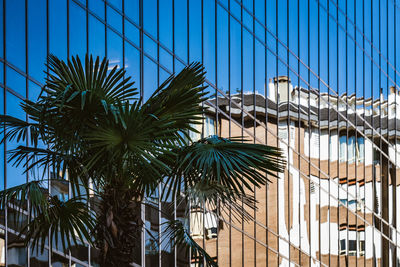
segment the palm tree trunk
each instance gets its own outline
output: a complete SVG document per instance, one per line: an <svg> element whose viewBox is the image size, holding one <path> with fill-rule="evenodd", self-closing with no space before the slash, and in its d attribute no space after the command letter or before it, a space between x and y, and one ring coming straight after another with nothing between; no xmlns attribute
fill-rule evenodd
<svg viewBox="0 0 400 267"><path fill-rule="evenodd" d="M102 195L102 200L99 206L99 213L98 224L95 231L96 239L96 245L101 252L101 267L112 266L116 266L120 267L131 266L130 264L140 259L140 251L141 249L140 242L142 227L143 223L141 219L140 212L141 202L136 200L134 195L125 188L113 185L106 187Z"/></svg>

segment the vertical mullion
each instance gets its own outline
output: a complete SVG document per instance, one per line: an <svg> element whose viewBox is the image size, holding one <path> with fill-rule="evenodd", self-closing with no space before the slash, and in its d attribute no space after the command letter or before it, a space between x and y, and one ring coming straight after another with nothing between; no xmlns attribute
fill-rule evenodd
<svg viewBox="0 0 400 267"><path fill-rule="evenodd" d="M339 25L337 21L336 25L337 40L336 45L336 57L337 87L337 97L336 95L337 101L337 134L338 138L337 147L338 155L336 165L337 163L337 193L338 197L337 208L337 222L338 226L337 230L339 238L338 238L337 242L338 249L337 266L340 266L340 257L341 253L340 252L341 250L340 235L340 183L339 173L340 169L340 138L339 117L339 101L340 97L339 92L339 79L340 75L339 70ZM338 7L336 7L336 19L339 20L339 16Z"/></svg>
<svg viewBox="0 0 400 267"><path fill-rule="evenodd" d="M143 37L144 39L143 32L143 1L145 0L139 0L139 30L140 62L139 61L140 69L140 92L141 100L140 100L143 104L144 88L144 54ZM141 239L141 265L145 267L145 228L145 223L142 228ZM144 223L145 219L145 206L143 202L141 205L141 219ZM105 25L106 29L105 34L106 41L105 42L106 50L105 48L106 58L107 56L107 20L105 20ZM107 19L107 10L105 7L105 19Z"/></svg>
<svg viewBox="0 0 400 267"><path fill-rule="evenodd" d="M140 66L140 95L142 99L144 95L144 87L143 89L144 81L144 54L143 56L144 51L143 40L144 36L143 29L143 1L145 0L139 0L139 28L140 32L139 32L140 60L139 64ZM107 28L105 33L107 34ZM106 52L106 57L107 55L107 50ZM104 43L107 44L107 43L108 42ZM141 100L142 102L144 101L142 100Z"/></svg>
<svg viewBox="0 0 400 267"><path fill-rule="evenodd" d="M28 49L28 0L25 0L25 52L26 58L25 56L26 72L27 76L25 79L25 85L26 89L25 94L25 99L29 99L28 78L27 78L29 74ZM30 249L26 249L26 254L28 267L30 267ZM30 202L29 195L27 201L28 221L30 217ZM30 181L29 180L29 174L27 171L26 176L26 182ZM26 112L25 117L25 118L28 123L28 115ZM28 139L26 141L26 145L29 146ZM28 161L28 157L26 157L26 161Z"/></svg>
<svg viewBox="0 0 400 267"><path fill-rule="evenodd" d="M229 138L231 138L231 122L232 118L231 109L231 50L230 45L231 47L231 25L230 0L228 0L228 52L228 80L229 100ZM232 209L233 208L229 207L229 266L231 267L232 265Z"/></svg>
<svg viewBox="0 0 400 267"><path fill-rule="evenodd" d="M346 188L346 256L348 259L349 251L349 196L349 144L348 113L348 109L346 109L346 156L345 160L346 170L346 179L345 179L347 187ZM348 64L348 37L346 34L345 39L345 57L346 61L345 68L345 77L346 99L346 106L349 107L349 97L348 86L349 88L348 79L348 73L349 69ZM346 0L345 3L346 7L345 8L345 12L347 18L348 10L348 1ZM345 30L347 34L348 31L348 24L346 20Z"/></svg>
<svg viewBox="0 0 400 267"><path fill-rule="evenodd" d="M363 160L363 194L364 198L363 209L363 213L364 235L364 250L363 254L364 267L366 267L366 245L367 241L366 228L366 219L365 206L366 193L365 195L366 189L366 154L366 142L367 140L365 131L366 107L365 101L366 95L366 88L365 81L366 83L365 74L365 56L363 52L362 66L363 70L363 77L362 75L363 83L363 113L364 117L363 124L363 134L364 142L363 140L364 147L363 156L362 154ZM362 6L363 36L363 51L365 51L365 1L362 1ZM361 189L360 192L361 194Z"/></svg>
<svg viewBox="0 0 400 267"><path fill-rule="evenodd" d="M107 36L107 5L105 0L104 3L104 15L105 39L105 57L107 58L108 53ZM140 24L140 43L141 51L144 51L143 44L143 23L141 23ZM142 5L142 7L139 6L140 11L140 16L139 16L142 21L143 22L143 14L142 10L143 6L142 2L145 0L139 0L139 5ZM141 70L143 70L143 64L141 67ZM141 87L142 89L142 86Z"/></svg>
<svg viewBox="0 0 400 267"><path fill-rule="evenodd" d="M161 237L162 233L161 229L162 213L162 209L161 188L161 183L159 183L158 186L158 236L158 240L157 240L159 244L158 249L158 266L161 267L162 261L162 248ZM156 29L157 27L157 88L159 88L160 84L160 55L159 28L159 24L160 20L159 19L159 0L157 0L156 8L157 22ZM189 221L190 223L190 218Z"/></svg>
<svg viewBox="0 0 400 267"><path fill-rule="evenodd" d="M70 0L66 0L67 2L67 11L66 9L67 14L66 18L67 28L67 62L69 61L70 55L70 38L69 29L70 31L69 22L70 18L69 17L70 11L69 13L70 5ZM68 248L68 252L65 254L69 256L68 257L69 267L71 267L71 252L70 248ZM68 182L68 188L69 198L70 196L70 185Z"/></svg>
<svg viewBox="0 0 400 267"><path fill-rule="evenodd" d="M380 159L380 177L379 181L380 185L380 215L379 222L380 220L379 228L380 226L381 249L381 264L386 264L386 257L383 250L385 246L386 241L383 236L383 231L384 227L383 226L384 222L383 218L384 204L385 206L384 199L384 179L385 179L383 170L384 166L383 156L382 131L382 121L383 111L382 107L384 102L383 98L382 77L381 72L379 72L379 93L380 91L379 100L379 134L378 139L379 137ZM379 6L378 11L379 31L378 29L379 35L379 51L381 51L382 47L381 24L381 0L378 1ZM379 58L379 69L381 70L382 65L381 59L381 55Z"/></svg>
<svg viewBox="0 0 400 267"><path fill-rule="evenodd" d="M241 78L241 128L241 136L245 135L244 134L244 104L243 83L243 61L244 63L243 56L243 8L242 3L243 5L243 0L241 0L241 15L240 19L241 35L241 46L240 44L241 50ZM241 224L242 228L242 252L241 250L242 256L242 266L244 266L244 219L242 215L242 220ZM242 198L242 210L244 210L243 197ZM242 183L242 188L243 186L243 181Z"/></svg>
<svg viewBox="0 0 400 267"><path fill-rule="evenodd" d="M67 11L66 9L67 14L66 18L67 22L66 20L67 26L67 61L69 60L70 54L70 39L69 28L70 30L69 23L69 15L70 11L69 13L70 0L66 0L67 2Z"/></svg>
<svg viewBox="0 0 400 267"><path fill-rule="evenodd" d="M332 139L330 127L330 96L329 89L327 90L328 102L328 128L327 132L328 136L328 174L328 217L328 241L329 239L328 246L328 266L331 266L331 241L330 243L331 237L331 201L330 203L331 197L331 185L330 187L331 181L331 172L330 168L331 162L331 141ZM330 33L329 35L330 29L329 25L330 23L329 15L330 13L330 8L329 10L330 4L328 0L327 5L327 83L329 87L330 85L330 37L329 39Z"/></svg>
<svg viewBox="0 0 400 267"><path fill-rule="evenodd" d="M214 42L215 56L215 90L216 110L215 115L216 113L215 120L215 125L216 135L220 135L219 132L219 116L218 109L219 105L218 96L218 42L217 37L218 39L217 30L217 10L218 6L217 5L217 1L214 1L214 20L215 18L214 24L214 28L215 34L214 38L215 38ZM218 263L218 253L219 235L217 234L216 243L216 257ZM218 218L219 216L219 209L218 211L219 206L219 202L217 200L216 207L216 211ZM218 234L218 229L217 227L217 232ZM221 133L222 135L222 130Z"/></svg>
<svg viewBox="0 0 400 267"><path fill-rule="evenodd" d="M354 48L354 78L355 76L354 83L354 98L355 106L354 104L355 114L354 144L353 151L354 154L355 184L355 212L357 216L358 194L358 184L357 169L358 163L357 148L358 144L357 137L358 136L357 129L357 47L356 43L357 39L357 32L356 27L357 19L357 15L356 11L357 7L357 2L355 1L353 6L354 10L354 43L355 41ZM358 224L358 218L359 217L355 216L355 223L356 245L356 261L355 265L358 266L358 255L359 257L358 250L359 237Z"/></svg>
<svg viewBox="0 0 400 267"><path fill-rule="evenodd" d="M49 1L51 0L46 0L46 42L46 56L48 57L50 52L49 51L49 36L50 38L49 29ZM48 261L49 267L51 267L52 245L52 241L49 237L48 242L49 248L48 257ZM50 196L51 190L50 180L48 183L48 192ZM47 64L46 65L46 74L47 78L49 74L49 68ZM46 57L46 59L46 64L48 61ZM49 236L50 234L50 229L49 231ZM49 170L48 173L49 175Z"/></svg>
<svg viewBox="0 0 400 267"><path fill-rule="evenodd" d="M289 44L290 46L289 39L289 0L286 0L286 24L287 22L286 29L287 45L286 54L288 63L287 66L287 113L287 122L288 126L287 130L288 136L287 158L288 162L288 169L289 167L292 163L290 157L291 142L291 138L290 125L291 127L290 118L290 90L289 86L290 82L289 69ZM287 188L287 192L288 210L287 208L288 214L288 228L290 229L289 224L290 226L290 211L291 213L290 206L290 172L291 171L287 170L287 184L288 182ZM291 245L290 230L288 233L288 253L289 265L291 261Z"/></svg>
<svg viewBox="0 0 400 267"><path fill-rule="evenodd" d="M389 102L389 67L388 60L386 60L386 73L387 71L386 80L386 100L387 110L386 115L387 127L386 127L388 147L385 158L385 162L387 162L386 170L386 174L385 181L387 186L384 187L385 193L383 196L388 199L385 202L385 207L387 216L383 219L385 220L384 235L386 235L385 242L387 245L387 265L389 265L390 259L390 248L391 244L390 241L392 241L390 233L390 224L389 218L390 220L389 201L389 191L390 185L389 180L390 172L389 165L390 167L389 150L390 145L389 124L389 113L390 109ZM389 35L388 26L388 0L386 0L386 58L389 58L389 42L388 33Z"/></svg>
<svg viewBox="0 0 400 267"><path fill-rule="evenodd" d="M317 11L317 18L318 22L317 24L318 28L317 30L318 40L317 39L318 47L318 52L317 56L318 60L318 87L318 138L319 142L318 143L319 147L315 149L318 149L318 181L319 185L318 190L319 203L318 208L318 217L319 215L318 222L318 251L320 252L318 258L319 262L321 262L321 189L320 191L321 183L321 177L320 179L321 174L320 170L321 166L321 148L320 150L321 144L321 130L320 123L319 123L321 119L321 84L320 59L320 33L321 35L320 28L320 9L319 2L318 0Z"/></svg>
<svg viewBox="0 0 400 267"><path fill-rule="evenodd" d="M201 0L201 63L204 64L204 0ZM205 223L204 225L205 220L204 203L203 204L203 210L202 217L203 223L202 228L203 231L202 244L204 250L206 248L205 237ZM205 119L203 115L202 118L203 116L202 131L201 137L204 138L204 130ZM204 265L205 260L203 256L202 260ZM174 43L173 41L173 45L174 47ZM173 0L172 0L173 2L175 1ZM172 66L175 67L175 65ZM217 108L216 111L217 113Z"/></svg>
<svg viewBox="0 0 400 267"><path fill-rule="evenodd" d="M253 101L254 113L253 115L255 119L254 118L253 127L253 133L254 137L253 139L255 145L256 141L256 125L257 127L256 118L256 108L257 104L256 99L255 78L255 37L254 35L252 36L253 42L253 67L252 65L253 71ZM257 230L256 219L257 221L256 206L254 206L254 229L253 227L254 233L254 239L253 243L254 247L254 255L253 253L254 259L254 264L256 267L256 255L257 247L256 249ZM253 15L252 20L253 32L255 32L255 0L253 0ZM258 199L256 197L256 187L255 184L253 188L254 192L254 199Z"/></svg>
<svg viewBox="0 0 400 267"><path fill-rule="evenodd" d="M301 57L300 50L300 10L299 6L300 4L300 0L297 0L297 51L298 55L297 64L297 71L299 75L297 75L298 100L298 154L298 165L299 173L298 180L299 178L298 187L298 200L299 202L298 207L299 211L301 211L301 192L300 188L301 182L301 159L300 155L301 151L301 145L300 147L301 141L300 135L301 133L301 118L300 111L301 103L300 105L301 100L300 73L300 55ZM301 244L301 224L302 224L300 212L299 212L299 216L298 220L299 226L299 265L301 266L302 247Z"/></svg>
<svg viewBox="0 0 400 267"><path fill-rule="evenodd" d="M275 41L276 57L275 55L276 61L276 71L275 69L276 83L275 92L277 96L276 99L276 104L277 102L276 109L276 124L277 130L276 147L279 147L279 105L280 101L279 88L279 61L278 57L279 55L278 50L279 52L278 40L279 36L278 19L279 15L278 10L279 12L278 5L279 0L275 0L275 11L276 16L275 27L276 35L277 37ZM280 260L280 256L279 258L280 251L279 240L280 242L280 237L279 232L280 234L279 219L280 213L278 207L277 211L277 215L276 217L278 221L277 226L278 239L277 246L277 261L279 264ZM278 206L280 202L279 199L279 182L277 182L276 194L276 202Z"/></svg>
<svg viewBox="0 0 400 267"><path fill-rule="evenodd" d="M312 127L311 123L309 123L308 128L308 145L309 143L308 150L309 161L308 164L308 173L309 177L308 184L308 193L309 199L308 208L309 232L308 230L310 243L309 250L309 255L312 255L311 250L312 243L311 226L311 132L312 134L311 127ZM307 16L308 38L308 44L307 46L308 52L307 54L308 60L307 62L309 66L311 65L310 58L310 45L311 41L310 30L310 0L308 0L307 3L308 16ZM310 113L310 107L311 103L310 99L311 95L310 92L311 88L310 81L310 69L309 67L307 72L308 74L307 80L308 86L308 121L311 122ZM309 257L308 262L309 262L309 266L311 267L311 261L312 263L311 257Z"/></svg>
<svg viewBox="0 0 400 267"><path fill-rule="evenodd" d="M375 213L377 212L376 207L376 179L375 158L375 154L374 152L373 161L372 175L373 201L373 207L372 226L373 224L372 236L373 252L375 252L375 231L376 225L375 220L376 216ZM372 127L371 132L371 140L373 148L373 152L374 150L374 116L374 92L373 90L374 86L373 81L374 65L371 59L371 123ZM371 30L371 41L370 45L371 47L371 51L373 51L373 36L374 38L373 29L373 0L371 0L371 15L370 13L371 20L370 24ZM373 253L373 263L375 264L376 260L375 255L375 253Z"/></svg>
<svg viewBox="0 0 400 267"><path fill-rule="evenodd" d="M3 36L4 34L3 43L3 47L4 65L3 69L4 85L3 95L4 107L3 114L6 114L7 100L6 96L7 80L6 69L7 67L5 63L7 62L6 49L6 30L7 32L6 25L6 18L7 14L6 9L6 0L4 0L3 3ZM8 250L8 205L5 205L5 251L7 252ZM4 189L7 189L7 165L4 161ZM7 142L4 142L4 153L3 158L6 159L7 155L6 150L7 152ZM5 261L7 267L8 260L8 256L6 252L5 255ZM5 126L3 126L4 128L3 129L5 130Z"/></svg>
<svg viewBox="0 0 400 267"><path fill-rule="evenodd" d="M264 47L265 59L264 63L265 73L264 79L265 85L264 91L265 99L265 144L268 144L268 129L267 131L268 125L268 92L269 94L268 85L268 72L267 63L268 55L268 51L267 47ZM267 247L269 243L269 239L268 222L268 190L269 188L267 183L265 186L266 212L266 229L267 227L266 234L266 241ZM267 32L266 28L267 22L267 5L268 5L267 1L265 1L264 14L264 23L265 27L264 32L264 43L268 42L267 41ZM267 248L266 246L266 266L268 266L269 256L268 246ZM268 176L266 173L266 177L268 180Z"/></svg>
<svg viewBox="0 0 400 267"><path fill-rule="evenodd" d="M398 90L396 86L395 86L394 90L395 112L394 120L395 122L394 129L395 135L394 133L395 158L395 162L393 166L394 170L394 183L392 178L392 187L397 189L397 133L397 108ZM393 225L396 230L395 241L395 246L393 258L394 259L392 264L394 264L397 260L398 243L397 240L397 190L393 190L393 204L394 206L392 214L393 220ZM397 10L395 2L394 5L394 59L394 69L396 70L397 63L396 56L397 56L396 49L396 34L397 36L396 20ZM394 76L394 81L395 85L397 84L397 75L395 71Z"/></svg>
<svg viewBox="0 0 400 267"><path fill-rule="evenodd" d="M123 69L126 69L125 62L125 28L125 13L124 15L125 9L125 4L124 0L120 0L122 1L122 10L121 14L122 20L122 39L122 63ZM124 78L126 77L124 74ZM158 48L158 43L157 46Z"/></svg>

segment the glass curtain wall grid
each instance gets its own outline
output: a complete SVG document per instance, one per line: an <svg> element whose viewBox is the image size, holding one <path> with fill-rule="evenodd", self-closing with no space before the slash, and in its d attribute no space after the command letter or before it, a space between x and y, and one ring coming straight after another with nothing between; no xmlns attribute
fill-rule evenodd
<svg viewBox="0 0 400 267"><path fill-rule="evenodd" d="M24 99L36 99L45 79L44 64L47 55L54 54L62 58L90 53L95 56L108 57L113 65L125 68L135 81L144 99L148 98L161 82L195 60L205 65L210 100L203 104L207 110L201 135L193 135L194 139L214 134L225 137L246 136L250 142L281 146L287 159L287 170L265 187L255 188L253 193L259 204L252 221L221 215L218 210L208 210L206 206L191 206L190 228L192 236L221 266L399 266L400 248L400 229L398 222L400 203L399 161L400 115L400 0L109 0L0 0L0 85L2 89L0 104L3 113L27 119L18 103ZM43 254L22 247L13 219L16 209L11 203L0 215L0 266L98 266L98 252L84 244L59 252L50 241ZM163 203L156 192L142 207L142 217L148 230L142 234L142 249L137 258L136 266L201 266L203 261L163 240L163 223L167 219L162 211L175 202L174 218L182 217L182 209L173 198ZM1 189L8 188L33 178L31 173L25 175L6 161L8 151L20 144L10 142L0 147ZM67 184L49 184L49 193L68 197L70 189Z"/></svg>

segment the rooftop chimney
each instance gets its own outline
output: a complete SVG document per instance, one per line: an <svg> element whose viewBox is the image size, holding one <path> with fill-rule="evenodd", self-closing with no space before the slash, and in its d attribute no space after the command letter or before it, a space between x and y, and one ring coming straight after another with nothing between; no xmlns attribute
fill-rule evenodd
<svg viewBox="0 0 400 267"><path fill-rule="evenodd" d="M292 92L293 88L290 78L287 76L279 76L270 79L269 92L269 98L276 101L284 102L289 100L290 93Z"/></svg>

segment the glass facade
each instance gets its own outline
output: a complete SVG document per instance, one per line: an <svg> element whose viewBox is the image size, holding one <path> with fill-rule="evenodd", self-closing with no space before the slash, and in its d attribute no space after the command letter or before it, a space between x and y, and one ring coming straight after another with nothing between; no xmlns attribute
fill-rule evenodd
<svg viewBox="0 0 400 267"><path fill-rule="evenodd" d="M208 111L201 135L246 136L250 142L262 143L282 147L287 159L287 167L280 179L271 178L269 186L254 189L254 194L259 203L253 220L224 215L218 210L210 210L200 205L192 205L190 224L192 236L222 266L400 266L400 228L397 223L400 212L400 189L397 175L400 171L400 99L400 0L97 0L0 0L0 108L3 113L27 119L19 104L22 99L36 100L46 76L44 65L47 55L54 54L63 59L87 53L109 58L111 64L125 68L135 81L144 99L148 98L162 81L191 62L202 62L206 68L209 99L204 104ZM23 248L14 219L15 208L11 202L6 211L0 213L0 266L98 266L98 252L84 244L60 252L51 241L42 254ZM202 260L163 239L163 221L181 217L184 213L177 200L160 201L156 192L143 206L142 214L147 230L142 233L142 249L137 256L137 266L201 266ZM10 142L0 147L0 190L31 180L33 173L22 174L22 170L6 162L7 152L19 144ZM50 193L68 197L69 185L53 184L48 187Z"/></svg>

